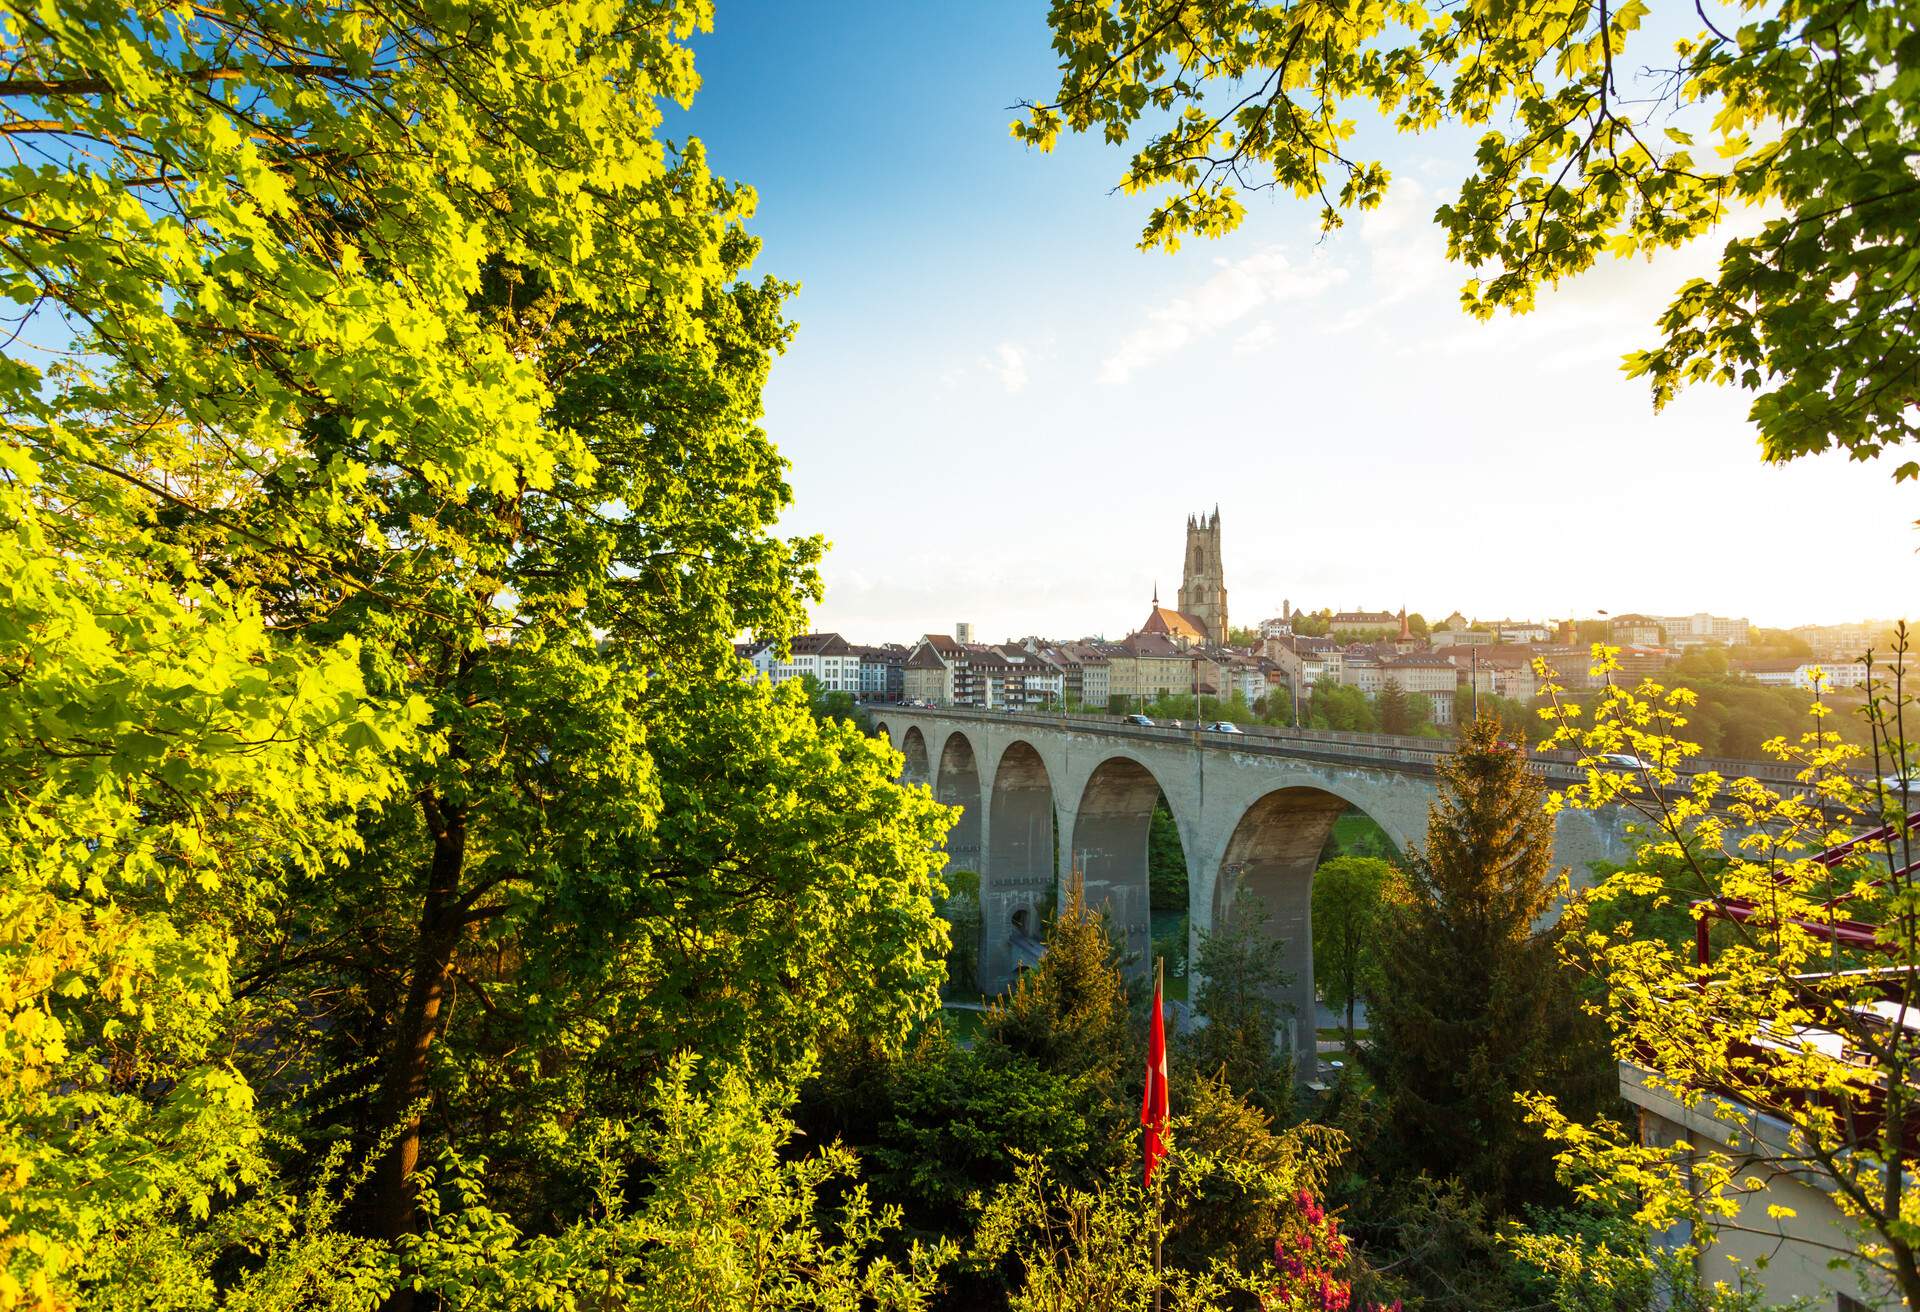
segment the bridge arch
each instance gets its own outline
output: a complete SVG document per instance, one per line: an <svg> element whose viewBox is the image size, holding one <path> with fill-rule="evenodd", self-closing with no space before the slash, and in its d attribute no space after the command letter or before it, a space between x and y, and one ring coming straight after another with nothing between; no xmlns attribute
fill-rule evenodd
<svg viewBox="0 0 1920 1312"><path fill-rule="evenodd" d="M952 731L944 740L934 781L935 799L945 804L961 808L961 814L947 839L948 868L979 871L981 866L982 798L977 760L972 742L964 732Z"/></svg>
<svg viewBox="0 0 1920 1312"><path fill-rule="evenodd" d="M1037 748L1023 739L1011 742L1000 752L991 784L981 896L984 937L979 974L986 991L997 991L1010 983L1017 967L1035 956L1042 929L1040 921L1055 892L1055 801L1051 775Z"/></svg>
<svg viewBox="0 0 1920 1312"><path fill-rule="evenodd" d="M1282 998L1292 1010L1283 1023L1285 1040L1293 1051L1298 1078L1311 1079L1317 1070L1314 1044L1317 1011L1313 959L1311 900L1314 874L1337 821L1351 809L1372 815L1363 802L1315 782L1279 786L1261 794L1242 810L1226 842L1214 875L1209 920L1216 931L1224 928L1238 899L1256 898L1267 913L1265 931L1277 944L1281 965L1290 977ZM1404 847L1404 839L1385 825L1394 841Z"/></svg>
<svg viewBox="0 0 1920 1312"><path fill-rule="evenodd" d="M1099 762L1087 777L1075 810L1068 850L1070 862L1082 872L1088 906L1106 906L1110 925L1126 951L1128 972L1143 976L1151 968L1151 902L1149 872L1150 835L1154 809L1166 793L1151 768L1132 756L1115 754ZM1175 812L1175 822L1185 832L1182 816Z"/></svg>
<svg viewBox="0 0 1920 1312"><path fill-rule="evenodd" d="M931 782L932 775L929 755L925 738L918 725L908 725L898 745L904 759L901 782L912 784L925 784Z"/></svg>

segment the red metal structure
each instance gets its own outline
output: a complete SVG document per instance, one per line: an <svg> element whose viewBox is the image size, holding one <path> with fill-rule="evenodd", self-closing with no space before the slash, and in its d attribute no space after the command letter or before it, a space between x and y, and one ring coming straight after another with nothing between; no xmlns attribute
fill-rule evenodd
<svg viewBox="0 0 1920 1312"><path fill-rule="evenodd" d="M1710 924L1718 919L1743 924L1757 919L1771 924L1762 908L1752 900L1738 897L1696 900L1691 906L1696 922L1696 962L1703 968L1711 963ZM1784 921L1814 936L1866 951L1890 952L1895 946L1880 940L1878 928L1867 922L1836 916L1819 920L1802 917L1787 917ZM1825 851L1811 859L1832 871L1859 848L1920 830L1920 810L1897 822L1883 825ZM1891 881L1920 873L1920 862L1914 862L1871 882L1868 887L1881 887ZM1833 911L1859 894L1855 890L1824 901L1822 908Z"/></svg>

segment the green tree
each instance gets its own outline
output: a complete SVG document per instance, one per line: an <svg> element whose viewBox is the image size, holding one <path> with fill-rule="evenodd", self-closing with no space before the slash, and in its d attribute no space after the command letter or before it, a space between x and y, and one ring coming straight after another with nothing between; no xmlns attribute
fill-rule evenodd
<svg viewBox="0 0 1920 1312"><path fill-rule="evenodd" d="M1415 638L1426 639L1432 635L1429 624L1422 614L1415 612L1407 616L1408 629Z"/></svg>
<svg viewBox="0 0 1920 1312"><path fill-rule="evenodd" d="M1293 724L1295 712L1291 693L1285 687L1274 687L1264 696L1253 704L1253 719L1258 723L1276 726L1289 726Z"/></svg>
<svg viewBox="0 0 1920 1312"><path fill-rule="evenodd" d="M1228 912L1212 932L1202 932L1195 970L1200 979L1193 1010L1206 1023L1183 1037L1182 1048L1201 1074L1220 1074L1230 1087L1270 1113L1291 1106L1292 1059L1278 1039L1289 1009L1280 996L1291 977L1282 969L1268 927L1272 915L1258 896L1245 895L1234 898ZM1310 1018L1296 1018L1311 1052L1313 1026Z"/></svg>
<svg viewBox="0 0 1920 1312"><path fill-rule="evenodd" d="M1395 679L1388 679L1377 697L1375 707L1380 732L1391 734L1410 735L1416 734L1431 723L1431 709L1426 697L1408 694Z"/></svg>
<svg viewBox="0 0 1920 1312"><path fill-rule="evenodd" d="M1315 729L1355 732L1371 732L1376 730L1378 723L1374 705L1357 687L1329 683L1323 680L1312 688L1308 704L1308 724Z"/></svg>
<svg viewBox="0 0 1920 1312"><path fill-rule="evenodd" d="M0 113L10 141L39 144L9 165L7 285L75 339L49 370L7 360L0 642L0 814L10 839L0 895L29 949L5 957L9 1077L0 1166L22 1185L0 1198L2 1280L54 1302L85 1301L160 1216L205 1216L196 1244L244 1245L242 1188L292 1164L305 1197L335 1136L378 1162L350 1215L356 1228L393 1241L418 1229L416 1170L443 1150L487 1159L490 1188L545 1227L592 1206L583 1140L685 1045L770 1064L805 1061L822 1028L852 1024L896 1043L933 1004L945 939L932 912L943 810L890 784L898 758L843 725L818 725L800 699L742 685L727 640L741 629L788 634L817 591L818 542L771 535L789 490L758 418L769 360L788 340L783 284L749 281L751 193L712 178L698 144L656 141L663 99L685 103L695 86L686 41L707 7L558 2L536 8L484 4L450 16L300 5L182 12L76 6L9 11L2 37L16 79Z"/></svg>
<svg viewBox="0 0 1920 1312"><path fill-rule="evenodd" d="M1046 929L1044 954L1038 967L1022 973L1008 992L989 1009L979 1040L980 1049L991 1054L996 1050L1034 1061L1043 1068L1075 1078L1090 1077L1103 1084L1111 1083L1133 1051L1128 1014L1128 993L1119 949L1101 912L1086 906L1083 882L1076 876L1067 881L1066 899Z"/></svg>
<svg viewBox="0 0 1920 1312"><path fill-rule="evenodd" d="M1504 739L1518 746L1530 748L1540 741L1547 727L1538 713L1527 704L1489 692L1481 692L1476 699L1472 688L1457 688L1454 697L1454 724L1470 725L1478 715L1497 719Z"/></svg>
<svg viewBox="0 0 1920 1312"><path fill-rule="evenodd" d="M1757 231L1725 240L1715 276L1680 286L1660 322L1661 342L1627 358L1628 373L1649 378L1658 404L1687 384L1711 379L1757 393L1750 412L1771 461L1838 447L1861 460L1915 439L1909 388L1885 380L1920 378L1920 343L1901 328L1916 305L1909 236L1920 223L1906 128L1920 110L1905 34L1920 26L1914 0L1858 5L1835 0L1739 1L1727 23L1706 16L1680 39L1640 32L1645 3L1595 6L1556 0L1469 14L1426 0L1377 5L1331 22L1322 7L1234 0L1195 11L1182 0L1055 0L1049 16L1062 79L1051 103L1029 106L1014 135L1047 150L1065 129L1138 144L1121 184L1130 192L1159 192L1142 245L1172 248L1185 236L1220 236L1242 219L1241 190L1275 188L1320 203L1323 228L1380 203L1390 180L1384 165L1352 154L1355 109L1369 101L1402 132L1483 127L1473 173L1437 212L1451 256L1476 271L1462 298L1472 314L1530 310L1539 287L1587 271L1601 255L1644 256L1713 232L1737 210L1761 207ZM1906 460L1895 477L1920 477L1920 461Z"/></svg>
<svg viewBox="0 0 1920 1312"><path fill-rule="evenodd" d="M1148 876L1150 909L1156 912L1185 913L1189 906L1188 867L1177 824L1162 798L1158 798L1151 816L1148 835Z"/></svg>
<svg viewBox="0 0 1920 1312"><path fill-rule="evenodd" d="M1577 809L1625 808L1651 837L1633 862L1588 893L1574 909L1576 960L1598 962L1617 1051L1645 1071L1648 1085L1725 1128L1698 1137L1739 1146L1726 1152L1644 1144L1548 1098L1537 1099L1533 1116L1561 1147L1561 1172L1586 1195L1655 1229L1691 1221L1690 1257L1712 1246L1720 1256L1758 1260L1769 1251L1765 1183L1784 1174L1818 1182L1853 1232L1853 1263L1871 1279L1892 1286L1909 1307L1920 1305L1920 1261L1908 1222L1920 1191L1920 1160L1907 1133L1915 1115L1916 1053L1882 1018L1919 1007L1920 919L1914 832L1894 821L1913 801L1856 774L1866 757L1878 771L1912 765L1913 686L1903 632L1887 664L1873 668L1867 711L1873 754L1835 735L1817 712L1799 739L1775 743L1775 754L1818 793L1703 772L1680 778L1692 755L1693 693L1646 678L1631 686L1618 678L1617 650L1603 650L1598 666L1609 681L1591 715L1557 717L1553 742L1579 753L1589 773L1554 799ZM1648 909L1736 907L1743 901L1756 913L1716 925L1710 967L1703 970L1688 939L1657 923L1643 933ZM1874 927L1870 954L1841 949L1827 929L1842 906L1845 917ZM1563 1272L1591 1257L1591 1244L1534 1245L1540 1263ZM1629 772L1605 767L1605 754L1636 753L1652 768ZM1782 1034L1828 1034L1832 1044L1780 1045ZM1758 1114L1782 1127L1764 1138L1742 1130ZM1736 827L1723 818L1731 805L1742 818Z"/></svg>
<svg viewBox="0 0 1920 1312"><path fill-rule="evenodd" d="M1401 894L1399 875L1388 862L1376 858L1345 856L1321 864L1315 872L1312 895L1315 982L1326 1003L1345 1010L1348 1051L1353 1051L1355 1003L1377 988L1382 959L1392 948L1385 932L1390 904Z"/></svg>
<svg viewBox="0 0 1920 1312"><path fill-rule="evenodd" d="M1523 755L1501 745L1497 721L1484 717L1466 728L1457 750L1439 766L1441 797L1430 812L1426 845L1406 855L1407 897L1392 905L1381 934L1390 945L1369 998L1370 1042L1362 1057L1385 1098L1388 1153L1403 1172L1459 1177L1505 1216L1555 1196L1551 1152L1543 1137L1525 1123L1515 1095L1545 1090L1592 1110L1612 1077L1612 1064L1579 1015L1569 975L1561 970L1553 930L1537 930L1556 897L1552 818L1543 808L1544 792Z"/></svg>
<svg viewBox="0 0 1920 1312"><path fill-rule="evenodd" d="M940 1267L957 1255L950 1244L905 1246L899 1261L877 1250L900 1229L899 1210L872 1206L852 1152L835 1143L797 1154L784 1092L756 1089L736 1070L697 1078L697 1062L685 1054L671 1062L649 1091L646 1116L634 1124L601 1123L588 1142L586 1166L595 1184L591 1218L558 1234L529 1232L487 1198L484 1165L446 1156L425 1175L424 1232L408 1253L409 1273L432 1289L459 1290L462 1306L485 1310L590 1303L618 1288L626 1306L663 1312L713 1312L745 1306L822 1312L851 1306L917 1312L929 1306ZM627 1180L642 1172L649 1185L643 1197L631 1198ZM835 1200L831 1220L823 1194Z"/></svg>
<svg viewBox="0 0 1920 1312"><path fill-rule="evenodd" d="M5 163L8 293L72 350L4 361L5 571L14 600L1 641L10 689L2 799L11 852L44 854L4 866L11 924L48 947L11 959L27 1042L4 1154L23 1186L0 1204L9 1217L5 1280L67 1302L86 1265L172 1209L203 1208L266 1171L256 1055L280 1047L273 1004L257 992L261 952L287 951L288 901L359 853L365 809L415 791L434 761L461 767L386 628L441 628L456 665L517 622L489 573L513 546L473 533L473 515L508 515L588 459L580 435L556 416L542 348L560 304L593 304L612 319L640 313L667 286L685 307L721 275L728 216L746 201L709 180L696 148L678 156L651 142L661 99L685 101L694 84L683 44L700 12L559 3L533 10L486 6L451 19L303 5L170 11L89 4L8 10L0 36L12 74L0 124L19 151ZM792 596L805 555L763 546L777 595Z"/></svg>
<svg viewBox="0 0 1920 1312"><path fill-rule="evenodd" d="M866 732L871 732L872 719L866 709L860 706L853 694L843 691L827 691L814 675L802 675L799 681L804 690L810 711L819 720L833 719L854 725Z"/></svg>

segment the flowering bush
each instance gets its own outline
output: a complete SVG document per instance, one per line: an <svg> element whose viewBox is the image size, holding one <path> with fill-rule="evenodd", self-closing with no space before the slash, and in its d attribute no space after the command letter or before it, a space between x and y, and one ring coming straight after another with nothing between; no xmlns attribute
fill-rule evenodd
<svg viewBox="0 0 1920 1312"><path fill-rule="evenodd" d="M1358 1312L1353 1303L1351 1282L1345 1274L1349 1263L1349 1246L1340 1232L1338 1219L1328 1214L1311 1192L1302 1189L1296 1197L1297 1212L1274 1242L1274 1264L1279 1277L1273 1287L1262 1299L1263 1312ZM1374 1303L1366 1312L1403 1312L1399 1299L1388 1308Z"/></svg>

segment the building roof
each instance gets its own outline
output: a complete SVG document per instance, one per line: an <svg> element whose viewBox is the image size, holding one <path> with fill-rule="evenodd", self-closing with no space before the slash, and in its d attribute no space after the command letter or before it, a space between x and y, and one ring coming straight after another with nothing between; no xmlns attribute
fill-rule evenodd
<svg viewBox="0 0 1920 1312"><path fill-rule="evenodd" d="M793 655L842 656L853 654L853 649L839 633L800 634L792 640L791 650Z"/></svg>
<svg viewBox="0 0 1920 1312"><path fill-rule="evenodd" d="M1782 658L1763 658L1736 662L1736 669L1751 674L1795 672L1804 667L1821 663L1810 657L1784 657Z"/></svg>
<svg viewBox="0 0 1920 1312"><path fill-rule="evenodd" d="M915 669L944 669L946 664L937 648L929 640L924 640L914 646L907 658L905 667Z"/></svg>
<svg viewBox="0 0 1920 1312"><path fill-rule="evenodd" d="M1389 659L1383 662L1385 666L1393 668L1416 668L1455 669L1455 662L1446 658L1425 652L1412 652Z"/></svg>
<svg viewBox="0 0 1920 1312"><path fill-rule="evenodd" d="M1070 660L1084 667L1090 665L1103 665L1109 663L1107 655L1096 644L1080 642L1061 644L1060 649Z"/></svg>
<svg viewBox="0 0 1920 1312"><path fill-rule="evenodd" d="M1355 624L1400 626L1400 616L1391 612L1340 612L1333 615L1329 622L1331 628L1351 627Z"/></svg>
<svg viewBox="0 0 1920 1312"><path fill-rule="evenodd" d="M1178 611L1156 605L1141 628L1140 633L1165 635L1184 638L1197 642L1205 642L1207 636L1204 624L1193 617Z"/></svg>
<svg viewBox="0 0 1920 1312"><path fill-rule="evenodd" d="M1494 644L1467 646L1455 645L1435 650L1447 653L1437 658L1460 668L1483 665L1491 667L1505 665L1527 667L1542 649L1530 644L1495 643Z"/></svg>
<svg viewBox="0 0 1920 1312"><path fill-rule="evenodd" d="M1143 631L1129 636L1120 645L1127 654L1137 657L1180 659L1190 658L1191 653L1163 633Z"/></svg>

